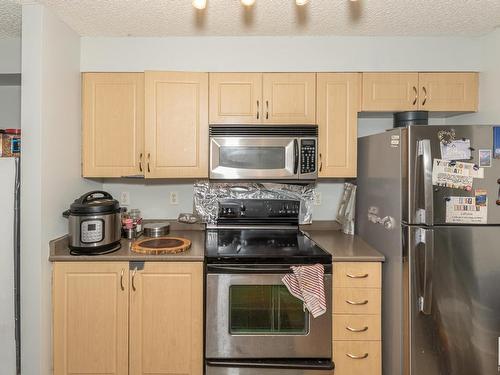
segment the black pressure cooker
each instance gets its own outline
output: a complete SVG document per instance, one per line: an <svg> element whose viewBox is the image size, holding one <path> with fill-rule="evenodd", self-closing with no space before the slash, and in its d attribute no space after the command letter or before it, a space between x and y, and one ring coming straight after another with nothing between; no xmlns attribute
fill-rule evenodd
<svg viewBox="0 0 500 375"><path fill-rule="evenodd" d="M121 209L117 200L113 199L112 195L104 191L90 191L77 199L72 203L69 210L63 212L63 216L69 219L69 248L74 251L88 254L105 252L119 247L121 235Z"/></svg>

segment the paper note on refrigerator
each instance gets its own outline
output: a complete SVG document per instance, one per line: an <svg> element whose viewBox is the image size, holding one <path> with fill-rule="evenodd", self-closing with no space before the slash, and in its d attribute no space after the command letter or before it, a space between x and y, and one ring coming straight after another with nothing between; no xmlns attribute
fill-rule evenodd
<svg viewBox="0 0 500 375"><path fill-rule="evenodd" d="M454 140L448 143L441 142L440 145L441 154L441 158L445 160L467 160L471 158L471 144L469 139L465 139L461 140Z"/></svg>
<svg viewBox="0 0 500 375"><path fill-rule="evenodd" d="M470 191L472 190L474 176L470 176L470 172L468 168L464 168L464 164L471 164L469 163L460 163L458 162L450 166L450 162L440 159L434 159L432 178L432 184L438 186L450 188L459 189Z"/></svg>
<svg viewBox="0 0 500 375"><path fill-rule="evenodd" d="M465 224L487 224L487 205L476 205L476 197L449 197L446 203L446 223Z"/></svg>

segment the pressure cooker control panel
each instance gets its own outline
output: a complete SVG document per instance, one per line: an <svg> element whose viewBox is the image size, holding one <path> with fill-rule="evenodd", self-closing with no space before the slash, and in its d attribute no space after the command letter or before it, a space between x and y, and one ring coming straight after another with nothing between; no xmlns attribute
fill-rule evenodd
<svg viewBox="0 0 500 375"><path fill-rule="evenodd" d="M82 243L96 243L101 242L104 238L104 224L103 220L95 219L90 220L86 220L81 223L81 227L80 234Z"/></svg>

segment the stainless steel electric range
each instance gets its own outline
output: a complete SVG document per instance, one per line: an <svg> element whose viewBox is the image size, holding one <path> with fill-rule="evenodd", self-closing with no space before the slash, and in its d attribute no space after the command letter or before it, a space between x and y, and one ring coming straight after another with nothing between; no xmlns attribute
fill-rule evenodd
<svg viewBox="0 0 500 375"><path fill-rule="evenodd" d="M216 227L207 229L206 248L206 338L205 353L206 375L314 375L333 368L332 358L331 267L331 255L325 251L299 230L298 222L300 206L300 201L268 200L226 200L219 203L219 216ZM313 318L300 301L289 293L281 280L285 274L290 273L292 265L323 264L325 269L324 281L328 312L317 318Z"/></svg>

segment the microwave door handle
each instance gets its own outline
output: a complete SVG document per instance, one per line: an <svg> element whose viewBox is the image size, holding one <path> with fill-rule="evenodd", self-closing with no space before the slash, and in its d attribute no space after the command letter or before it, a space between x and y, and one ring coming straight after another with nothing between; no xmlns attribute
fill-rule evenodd
<svg viewBox="0 0 500 375"><path fill-rule="evenodd" d="M298 171L299 159L299 155L298 140L296 139L294 139L294 175L297 175Z"/></svg>
<svg viewBox="0 0 500 375"><path fill-rule="evenodd" d="M417 206L417 193L421 193L416 183L414 186L414 202L416 221L417 223L421 223L427 225L433 225L433 196L432 173L432 165L431 142L429 139L424 139L417 142L417 151L416 166L419 165L418 160L420 156L422 159L422 167L424 198L424 208L420 210ZM420 172L415 167L415 175Z"/></svg>

